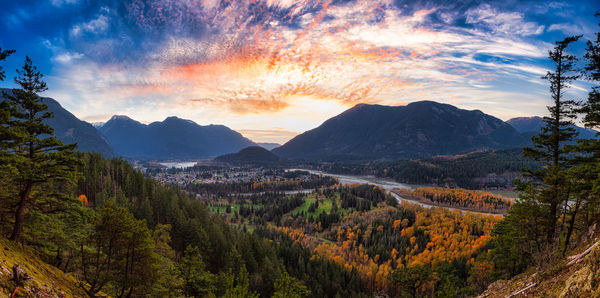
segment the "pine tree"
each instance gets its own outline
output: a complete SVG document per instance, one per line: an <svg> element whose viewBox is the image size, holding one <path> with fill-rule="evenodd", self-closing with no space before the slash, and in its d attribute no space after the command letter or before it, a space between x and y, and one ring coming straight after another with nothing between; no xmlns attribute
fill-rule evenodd
<svg viewBox="0 0 600 298"><path fill-rule="evenodd" d="M542 78L550 82L550 93L554 104L548 107L550 115L543 118L545 124L540 134L531 138L535 146L524 148L523 156L532 158L543 165L541 169L534 171L528 171L526 174L535 180L541 182L539 186L537 200L548 207L546 237L547 241L551 243L555 237L557 220L560 206L566 201L569 193L569 185L565 171L569 165L568 150L565 145L573 140L577 134L573 127L573 120L576 116L577 102L565 99L565 92L571 82L579 78L579 74L575 72L577 58L566 51L570 44L577 41L581 36L573 36L557 42L553 50L549 50L549 57L554 65L554 71L550 71Z"/></svg>
<svg viewBox="0 0 600 298"><path fill-rule="evenodd" d="M94 224L93 231L87 240L81 244L80 248L82 277L87 284L85 291L92 297L109 284L115 291L116 296L142 296L151 290L150 286L157 280L160 261L159 257L154 250L154 241L151 234L143 220L136 220L126 207L116 207L111 200L102 208L100 216Z"/></svg>
<svg viewBox="0 0 600 298"><path fill-rule="evenodd" d="M0 61L3 61L9 56L15 52L15 50L2 50L2 48L0 48ZM0 66L0 81L2 81L6 78L5 73L5 72L2 66Z"/></svg>
<svg viewBox="0 0 600 298"><path fill-rule="evenodd" d="M30 58L26 57L25 63L21 70L17 70L17 76L14 82L21 88L12 90L12 94L5 94L11 112L9 122L4 126L6 132L1 141L7 153L2 156L2 164L12 172L12 181L17 193L15 202L8 202L11 206L14 217L13 230L10 238L19 243L22 239L23 225L27 211L33 208L43 213L64 209L64 204L76 199L70 196L63 185L74 185L77 177L76 172L77 160L74 154L75 144L65 145L54 136L52 127L42 121L54 117L38 94L47 90L46 84L42 79L42 75L33 64Z"/></svg>
<svg viewBox="0 0 600 298"><path fill-rule="evenodd" d="M300 284L292 277L285 271L274 283L274 289L275 291L272 297L275 298L299 298L306 297L310 296L311 292L306 286Z"/></svg>
<svg viewBox="0 0 600 298"><path fill-rule="evenodd" d="M8 102L1 99L1 97L4 97L4 91L0 96L0 140L4 140L10 136L10 131L8 128L8 123L10 119L10 106ZM9 191L11 173L9 167L2 163L0 166L0 204L3 204L6 199L14 195ZM0 62L3 61L15 51L13 50L2 50L0 47ZM0 142L0 157L7 155L7 149L5 142ZM5 73L2 66L0 64L0 82L5 79ZM5 215L7 213L0 211L0 222L6 222Z"/></svg>
<svg viewBox="0 0 600 298"><path fill-rule="evenodd" d="M184 282L184 291L186 295L196 297L207 297L213 294L216 290L215 283L215 276L206 270L206 266L202 259L202 252L197 246L188 246L185 251L184 256L179 265L179 270Z"/></svg>
<svg viewBox="0 0 600 298"><path fill-rule="evenodd" d="M569 244L575 225L576 217L579 212L584 214L584 226L590 225L595 212L600 204L600 190L597 179L600 175L600 140L596 139L578 140L577 146L573 146L572 150L577 156L577 166L572 169L571 174L578 182L576 186L576 200L570 204L571 210L563 254L565 254ZM590 82L595 83L588 95L587 101L578 112L583 113L583 122L586 127L596 129L600 128L600 31L595 34L596 39L587 41L586 52L584 56L586 63L585 69L583 75ZM600 17L600 12L594 16Z"/></svg>

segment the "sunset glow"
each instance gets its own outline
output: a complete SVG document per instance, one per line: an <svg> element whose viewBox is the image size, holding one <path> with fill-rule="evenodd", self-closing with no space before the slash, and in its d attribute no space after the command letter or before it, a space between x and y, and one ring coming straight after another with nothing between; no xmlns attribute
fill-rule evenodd
<svg viewBox="0 0 600 298"><path fill-rule="evenodd" d="M304 1L270 0L222 1L216 0L194 1L158 0L104 1L53 0L41 3L10 3L3 3L0 47L17 49L17 54L8 63L9 77L24 55L30 55L46 75L50 89L45 95L53 97L80 118L90 122L105 121L114 114L124 114L143 122L160 121L171 114L203 124L225 124L255 141L283 142L358 103L400 105L419 100L430 100L448 103L467 109L479 109L503 119L544 114L547 101L547 86L540 78L547 70L546 56L554 41L566 35L581 33L590 38L594 27L593 2L515 2L505 3L398 1ZM572 97L584 96L588 86L580 82L573 88ZM34 34L27 29L41 22L53 25Z"/></svg>

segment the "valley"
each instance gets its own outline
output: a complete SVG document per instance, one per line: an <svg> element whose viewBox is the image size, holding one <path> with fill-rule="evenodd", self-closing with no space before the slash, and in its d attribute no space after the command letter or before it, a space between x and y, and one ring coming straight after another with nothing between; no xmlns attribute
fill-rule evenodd
<svg viewBox="0 0 600 298"><path fill-rule="evenodd" d="M600 297L600 30L600 8L595 1L421 1L219 0L185 1L157 0L85 1L73 0L0 1L0 297L68 298L73 297L341 298L532 297Z"/></svg>

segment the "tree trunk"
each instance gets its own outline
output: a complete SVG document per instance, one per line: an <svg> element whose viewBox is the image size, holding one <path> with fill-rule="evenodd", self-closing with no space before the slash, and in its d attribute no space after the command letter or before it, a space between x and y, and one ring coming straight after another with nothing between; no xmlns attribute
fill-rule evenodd
<svg viewBox="0 0 600 298"><path fill-rule="evenodd" d="M57 249L57 251L55 261L55 267L59 268L59 270L61 265L62 265L61 249L60 245Z"/></svg>
<svg viewBox="0 0 600 298"><path fill-rule="evenodd" d="M576 203L575 208L572 214L569 225L566 237L565 244L562 254L564 257L568 248L574 227L574 225L576 217L580 204L581 200L578 199Z"/></svg>
<svg viewBox="0 0 600 298"><path fill-rule="evenodd" d="M15 212L15 220L12 234L9 239L17 242L21 242L22 238L22 233L23 227L24 217L26 206L29 202L29 198L31 190L33 185L31 182L27 182L25 189L21 192L20 199L18 206Z"/></svg>

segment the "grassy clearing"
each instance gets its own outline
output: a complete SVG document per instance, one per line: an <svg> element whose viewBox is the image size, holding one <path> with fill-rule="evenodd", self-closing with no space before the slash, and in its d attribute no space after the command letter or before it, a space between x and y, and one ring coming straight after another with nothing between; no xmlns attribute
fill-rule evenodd
<svg viewBox="0 0 600 298"><path fill-rule="evenodd" d="M344 210L340 208L341 200L337 197L331 199L329 198L325 198L319 197L319 207L313 212L308 212L310 205L314 203L317 199L313 196L306 198L303 204L290 212L289 215L297 215L303 212L306 213L306 217L311 216L315 217L324 212L326 213L330 213L333 206L333 201L335 200L338 207L338 211L340 214L344 214Z"/></svg>

